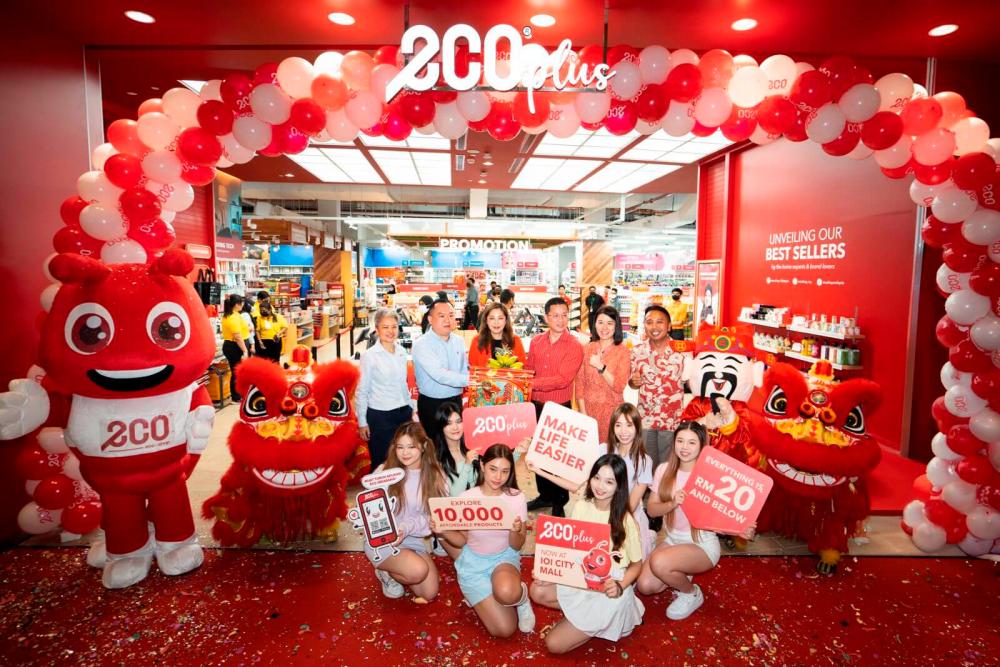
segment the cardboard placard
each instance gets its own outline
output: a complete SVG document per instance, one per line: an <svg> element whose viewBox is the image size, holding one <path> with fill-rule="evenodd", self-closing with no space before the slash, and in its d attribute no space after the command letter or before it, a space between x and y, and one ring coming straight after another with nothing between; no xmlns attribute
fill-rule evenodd
<svg viewBox="0 0 1000 667"><path fill-rule="evenodd" d="M712 447L704 447L684 488L686 496L682 506L686 517L695 528L721 533L738 535L755 523L773 486L773 481L766 473L751 467Z"/></svg>
<svg viewBox="0 0 1000 667"><path fill-rule="evenodd" d="M603 591L603 583L609 576L621 580L624 571L612 559L619 554L610 552L610 525L606 523L596 523L539 514L536 523L536 535L533 579L580 588Z"/></svg>
<svg viewBox="0 0 1000 667"><path fill-rule="evenodd" d="M438 532L446 530L510 530L513 525L515 516L501 497L465 497L449 497L429 498L429 508Z"/></svg>
<svg viewBox="0 0 1000 667"><path fill-rule="evenodd" d="M598 441L596 419L565 407L557 403L547 402L543 409L527 453L526 460L541 469L575 484L582 484L588 479L592 465L602 454Z"/></svg>
<svg viewBox="0 0 1000 667"><path fill-rule="evenodd" d="M349 510L348 517L355 529L363 532L366 542L374 551L374 561L378 562L385 557L381 552L388 549L390 556L398 554L399 550L393 545L400 537L395 523L396 499L388 495L387 488L405 478L405 471L399 468L393 468L372 473L362 478L362 485L365 489L357 494L355 507Z"/></svg>
<svg viewBox="0 0 1000 667"><path fill-rule="evenodd" d="M503 405L465 408L462 415L466 448L481 454L493 444L502 443L513 449L525 438L533 436L537 423L535 409L533 403L514 403Z"/></svg>

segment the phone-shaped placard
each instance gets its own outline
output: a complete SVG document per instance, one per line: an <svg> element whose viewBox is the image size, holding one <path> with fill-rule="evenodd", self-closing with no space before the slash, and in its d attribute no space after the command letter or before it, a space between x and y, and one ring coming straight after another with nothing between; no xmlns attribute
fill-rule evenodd
<svg viewBox="0 0 1000 667"><path fill-rule="evenodd" d="M370 546L377 548L396 541L398 534L393 515L390 509L390 500L384 488L379 488L364 491L358 494L357 501L367 540Z"/></svg>

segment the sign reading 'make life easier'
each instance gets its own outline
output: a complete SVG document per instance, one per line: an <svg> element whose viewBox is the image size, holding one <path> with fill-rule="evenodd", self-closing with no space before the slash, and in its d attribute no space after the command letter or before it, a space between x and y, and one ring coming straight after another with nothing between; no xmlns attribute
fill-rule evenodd
<svg viewBox="0 0 1000 667"><path fill-rule="evenodd" d="M526 460L535 466L575 484L582 484L588 479L592 465L599 457L601 453L598 441L596 419L580 413L553 402L547 402L542 412L527 453Z"/></svg>

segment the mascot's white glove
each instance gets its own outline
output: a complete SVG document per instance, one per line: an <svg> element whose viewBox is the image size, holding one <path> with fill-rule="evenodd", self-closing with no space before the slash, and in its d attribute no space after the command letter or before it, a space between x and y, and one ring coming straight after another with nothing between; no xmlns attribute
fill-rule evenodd
<svg viewBox="0 0 1000 667"><path fill-rule="evenodd" d="M9 392L0 393L0 439L7 440L18 438L37 429L47 420L50 409L50 401L47 393L37 379L16 379L9 382Z"/></svg>
<svg viewBox="0 0 1000 667"><path fill-rule="evenodd" d="M187 439L187 449L190 454L201 455L208 443L214 425L215 409L209 405L201 405L188 413L185 430Z"/></svg>

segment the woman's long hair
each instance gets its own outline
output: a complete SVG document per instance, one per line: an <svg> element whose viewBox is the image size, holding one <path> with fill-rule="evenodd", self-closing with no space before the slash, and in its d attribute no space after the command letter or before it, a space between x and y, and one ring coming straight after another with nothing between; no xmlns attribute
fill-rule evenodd
<svg viewBox="0 0 1000 667"><path fill-rule="evenodd" d="M640 467L645 461L647 454L644 444L641 416L637 408L630 403L626 402L619 405L611 414L607 438L607 454L617 454L620 443L615 432L615 426L620 416L625 416L633 425L635 429L635 438L632 443L629 454L637 477L640 471Z"/></svg>
<svg viewBox="0 0 1000 667"><path fill-rule="evenodd" d="M506 445L500 443L489 446L481 455L478 462L479 466L477 470L476 486L482 486L485 482L485 466L491 461L497 459L504 459L509 463L510 467L508 478L501 488L502 491L508 495L516 495L519 491L514 468L515 463L512 449Z"/></svg>
<svg viewBox="0 0 1000 667"><path fill-rule="evenodd" d="M440 497L449 495L444 483L443 472L434 451L433 443L418 422L407 422L397 429L391 441L385 464L383 469L398 468L406 470L396 454L396 444L403 436L408 436L414 444L421 448L420 467L420 502L425 512L429 512L428 499L432 497ZM405 480L391 486L388 493L397 500L396 514L401 515L406 507Z"/></svg>
<svg viewBox="0 0 1000 667"><path fill-rule="evenodd" d="M690 431L699 439L699 453L708 443L708 434L706 428L700 423L693 421L682 421L676 427L674 433L675 445L666 464L665 470L658 489L655 490L659 496L660 502L673 502L674 487L680 464L680 460L676 451L676 436L683 431ZM673 526L674 511L664 517L664 521L669 531ZM696 529L692 526L692 538L697 539Z"/></svg>
<svg viewBox="0 0 1000 667"><path fill-rule="evenodd" d="M492 335L487 324L487 319L490 313L495 310L500 310L504 314L505 320L505 325L501 337L503 346L513 351L514 343L514 334L510 314L504 306L498 302L494 302L487 305L481 313L480 318L478 335L476 344L478 349L482 352L490 351L491 346Z"/></svg>
<svg viewBox="0 0 1000 667"><path fill-rule="evenodd" d="M436 454L442 468L449 481L455 479L458 475L458 464L452 455L444 434L444 430L452 416L456 414L461 418L462 412L461 407L457 402L447 401L439 406L435 414L435 424L437 431L435 438ZM463 457L468 453L463 436L460 441L460 450Z"/></svg>
<svg viewBox="0 0 1000 667"><path fill-rule="evenodd" d="M598 458L592 467L585 491L585 499L593 502L594 496L590 480L594 478L602 467L606 466L610 467L615 477L616 489L610 504L609 524L611 528L612 550L620 548L626 539L625 519L629 512L629 493L627 481L627 469L624 459L616 454L604 454Z"/></svg>

